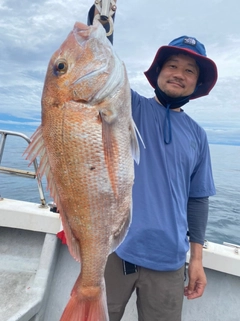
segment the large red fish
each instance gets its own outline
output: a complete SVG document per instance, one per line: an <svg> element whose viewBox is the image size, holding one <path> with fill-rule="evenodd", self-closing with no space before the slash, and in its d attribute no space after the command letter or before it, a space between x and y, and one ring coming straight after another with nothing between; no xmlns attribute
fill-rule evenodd
<svg viewBox="0 0 240 321"><path fill-rule="evenodd" d="M73 257L81 262L81 272L72 291L70 299L61 317L61 321L108 321L104 277L104 271L108 255L115 250L126 235L131 219L131 199L134 176L133 157L138 163L139 157L139 150L133 121L131 117L131 108L130 89L124 65L114 53L112 46L106 37L104 29L100 23L96 21L93 26L87 26L81 23L76 23L73 30L61 46L53 55L49 63L42 96L42 123L32 137L32 141L27 150L27 158L31 161L40 156L39 172L41 176L45 174L51 194L60 212L69 250Z"/></svg>

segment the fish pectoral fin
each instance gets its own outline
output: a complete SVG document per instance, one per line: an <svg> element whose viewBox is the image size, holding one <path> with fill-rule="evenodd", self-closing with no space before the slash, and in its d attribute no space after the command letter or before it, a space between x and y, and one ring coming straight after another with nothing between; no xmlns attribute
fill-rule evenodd
<svg viewBox="0 0 240 321"><path fill-rule="evenodd" d="M101 118L107 123L110 124L114 122L117 118L117 114L113 109L109 108L102 108L100 111Z"/></svg>
<svg viewBox="0 0 240 321"><path fill-rule="evenodd" d="M113 233L113 235L111 251L109 254L115 251L120 244L122 243L128 232L130 224L131 224L132 216L132 207L130 207L126 213L127 217L127 219L125 215L124 219L117 230Z"/></svg>
<svg viewBox="0 0 240 321"><path fill-rule="evenodd" d="M105 162L107 169L109 178L114 194L117 199L118 195L118 180L117 176L118 166L119 156L118 143L116 138L114 134L114 130L112 125L113 119L112 115L106 115L106 114L102 112L101 111L99 115L102 123L102 137L104 153Z"/></svg>

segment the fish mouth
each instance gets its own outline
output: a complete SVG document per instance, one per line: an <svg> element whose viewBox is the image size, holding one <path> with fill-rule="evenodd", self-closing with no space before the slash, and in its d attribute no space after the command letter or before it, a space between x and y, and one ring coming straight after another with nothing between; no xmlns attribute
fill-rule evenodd
<svg viewBox="0 0 240 321"><path fill-rule="evenodd" d="M81 46L85 45L84 44L89 38L92 32L92 26L88 26L82 23L78 22L75 23L75 24L72 32L75 39L77 43Z"/></svg>
<svg viewBox="0 0 240 321"><path fill-rule="evenodd" d="M74 26L74 30L79 31L84 31L89 29L91 27L85 24L80 22L76 22Z"/></svg>

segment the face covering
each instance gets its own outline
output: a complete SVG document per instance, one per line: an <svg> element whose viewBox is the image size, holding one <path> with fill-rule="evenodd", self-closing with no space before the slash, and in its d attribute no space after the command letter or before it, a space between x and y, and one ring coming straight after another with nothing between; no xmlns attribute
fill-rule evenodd
<svg viewBox="0 0 240 321"><path fill-rule="evenodd" d="M188 96L178 97L176 98L170 97L163 92L159 87L158 84L155 89L155 93L160 103L165 107L166 107L166 114L164 122L164 140L165 144L167 144L171 143L172 137L171 123L170 114L170 109L174 109L179 108L189 102L189 100L192 94ZM194 92L196 91L197 87L196 88Z"/></svg>
<svg viewBox="0 0 240 321"><path fill-rule="evenodd" d="M156 85L155 92L156 95L158 99L163 106L167 108L168 104L169 106L169 108L172 109L178 108L188 103L191 95L187 96L179 97L176 98L170 97L163 92L159 87L160 86Z"/></svg>

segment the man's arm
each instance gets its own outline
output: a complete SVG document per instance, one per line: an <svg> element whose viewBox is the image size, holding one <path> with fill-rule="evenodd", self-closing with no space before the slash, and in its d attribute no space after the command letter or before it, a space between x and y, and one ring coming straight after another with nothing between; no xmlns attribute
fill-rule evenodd
<svg viewBox="0 0 240 321"><path fill-rule="evenodd" d="M202 261L202 254L203 248L202 244L192 242L191 244L190 242L190 257L188 269L189 282L187 286L185 287L184 291L184 295L189 299L194 299L202 296L203 293L207 282L206 276L203 268Z"/></svg>
<svg viewBox="0 0 240 321"><path fill-rule="evenodd" d="M204 290L207 283L206 276L203 268L202 261L202 254L204 241L208 215L209 202L207 197L205 198L189 198L187 212L189 230L190 244L190 257L188 269L189 282L184 291L184 295L189 299L193 299L202 296Z"/></svg>

